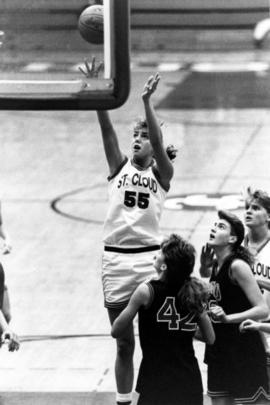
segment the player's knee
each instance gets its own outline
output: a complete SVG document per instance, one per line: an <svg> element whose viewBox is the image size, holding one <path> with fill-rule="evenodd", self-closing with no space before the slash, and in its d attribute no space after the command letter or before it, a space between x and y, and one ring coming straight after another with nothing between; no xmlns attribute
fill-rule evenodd
<svg viewBox="0 0 270 405"><path fill-rule="evenodd" d="M117 352L120 357L132 357L134 353L135 346L135 342L133 338L122 338L117 340Z"/></svg>
<svg viewBox="0 0 270 405"><path fill-rule="evenodd" d="M3 314L7 323L11 323L10 322L12 318L11 314L8 310L7 312L3 311Z"/></svg>

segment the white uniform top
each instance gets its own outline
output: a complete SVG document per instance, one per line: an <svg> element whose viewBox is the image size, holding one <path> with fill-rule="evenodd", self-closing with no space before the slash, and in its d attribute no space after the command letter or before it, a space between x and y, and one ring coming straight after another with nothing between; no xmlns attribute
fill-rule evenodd
<svg viewBox="0 0 270 405"><path fill-rule="evenodd" d="M254 257L255 261L253 265L252 264L252 269L256 279L259 280L265 280L270 282L270 241L268 241L262 248L262 249L257 252ZM268 304L268 305L270 309L270 291L264 290L264 295Z"/></svg>
<svg viewBox="0 0 270 405"><path fill-rule="evenodd" d="M129 158L120 169L118 173L109 179L108 193L109 195L109 207L104 225L103 242L108 246L124 247L129 248L149 246L160 244L161 240L161 236L159 228L159 224L162 211L167 192L160 184L153 172L152 167L142 170L135 169Z"/></svg>

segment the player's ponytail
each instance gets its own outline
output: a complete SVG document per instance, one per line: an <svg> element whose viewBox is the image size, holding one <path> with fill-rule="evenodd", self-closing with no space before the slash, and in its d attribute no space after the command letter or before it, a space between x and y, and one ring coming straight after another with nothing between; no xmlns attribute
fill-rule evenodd
<svg viewBox="0 0 270 405"><path fill-rule="evenodd" d="M173 161L176 157L177 155L177 151L178 151L175 147L175 146L171 144L166 147L166 152L169 158L169 159Z"/></svg>
<svg viewBox="0 0 270 405"><path fill-rule="evenodd" d="M184 284L179 291L177 296L182 306L186 307L189 312L202 313L206 307L210 294L210 288L208 284L201 280L195 277L191 277L186 280Z"/></svg>
<svg viewBox="0 0 270 405"><path fill-rule="evenodd" d="M241 245L239 246L235 246L232 253L235 259L240 259L244 261L251 266L254 262L254 256L248 250L248 249Z"/></svg>

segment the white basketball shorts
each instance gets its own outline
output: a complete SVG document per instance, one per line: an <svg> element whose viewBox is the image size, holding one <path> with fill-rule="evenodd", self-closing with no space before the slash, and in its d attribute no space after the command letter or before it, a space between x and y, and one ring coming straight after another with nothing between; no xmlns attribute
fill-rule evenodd
<svg viewBox="0 0 270 405"><path fill-rule="evenodd" d="M122 309L126 306L132 294L138 285L156 276L156 271L153 265L154 259L160 248L158 245L142 248L121 249L110 247L105 247L102 258L102 280L104 296L105 307L108 308Z"/></svg>

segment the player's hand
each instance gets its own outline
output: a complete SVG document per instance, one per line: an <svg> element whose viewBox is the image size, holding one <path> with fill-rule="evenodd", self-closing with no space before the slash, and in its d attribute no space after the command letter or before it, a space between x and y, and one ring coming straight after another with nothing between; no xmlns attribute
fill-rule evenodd
<svg viewBox="0 0 270 405"><path fill-rule="evenodd" d="M161 78L161 77L158 72L154 75L156 76L151 75L144 86L142 95L142 99L144 100L148 100L155 91Z"/></svg>
<svg viewBox="0 0 270 405"><path fill-rule="evenodd" d="M9 330L7 330L2 333L1 340L2 344L6 343L8 346L8 350L12 352L15 351L17 351L19 349L20 345L19 337L13 332Z"/></svg>
<svg viewBox="0 0 270 405"><path fill-rule="evenodd" d="M0 254L4 255L10 253L12 248L11 243L10 245L9 239L5 239L2 237L0 237Z"/></svg>
<svg viewBox="0 0 270 405"><path fill-rule="evenodd" d="M84 66L84 70L82 67L79 67L79 69L83 75L87 78L98 78L99 73L104 67L104 63L102 62L96 63L96 59L97 58L93 57L91 62L90 62L86 59L84 62L85 68Z"/></svg>
<svg viewBox="0 0 270 405"><path fill-rule="evenodd" d="M250 319L247 319L240 324L239 328L240 332L253 331L258 331L260 328L260 324L257 322Z"/></svg>
<svg viewBox="0 0 270 405"><path fill-rule="evenodd" d="M212 306L209 311L213 320L216 321L223 322L221 323L226 323L228 321L227 316L222 307L215 305L216 306Z"/></svg>
<svg viewBox="0 0 270 405"><path fill-rule="evenodd" d="M200 258L200 273L202 277L207 277L210 275L212 267L214 263L215 256L214 254L214 250L208 245L210 244L207 244L202 247Z"/></svg>
<svg viewBox="0 0 270 405"><path fill-rule="evenodd" d="M10 253L12 249L12 246L10 244L6 243L4 243L2 250L2 254L5 255Z"/></svg>

